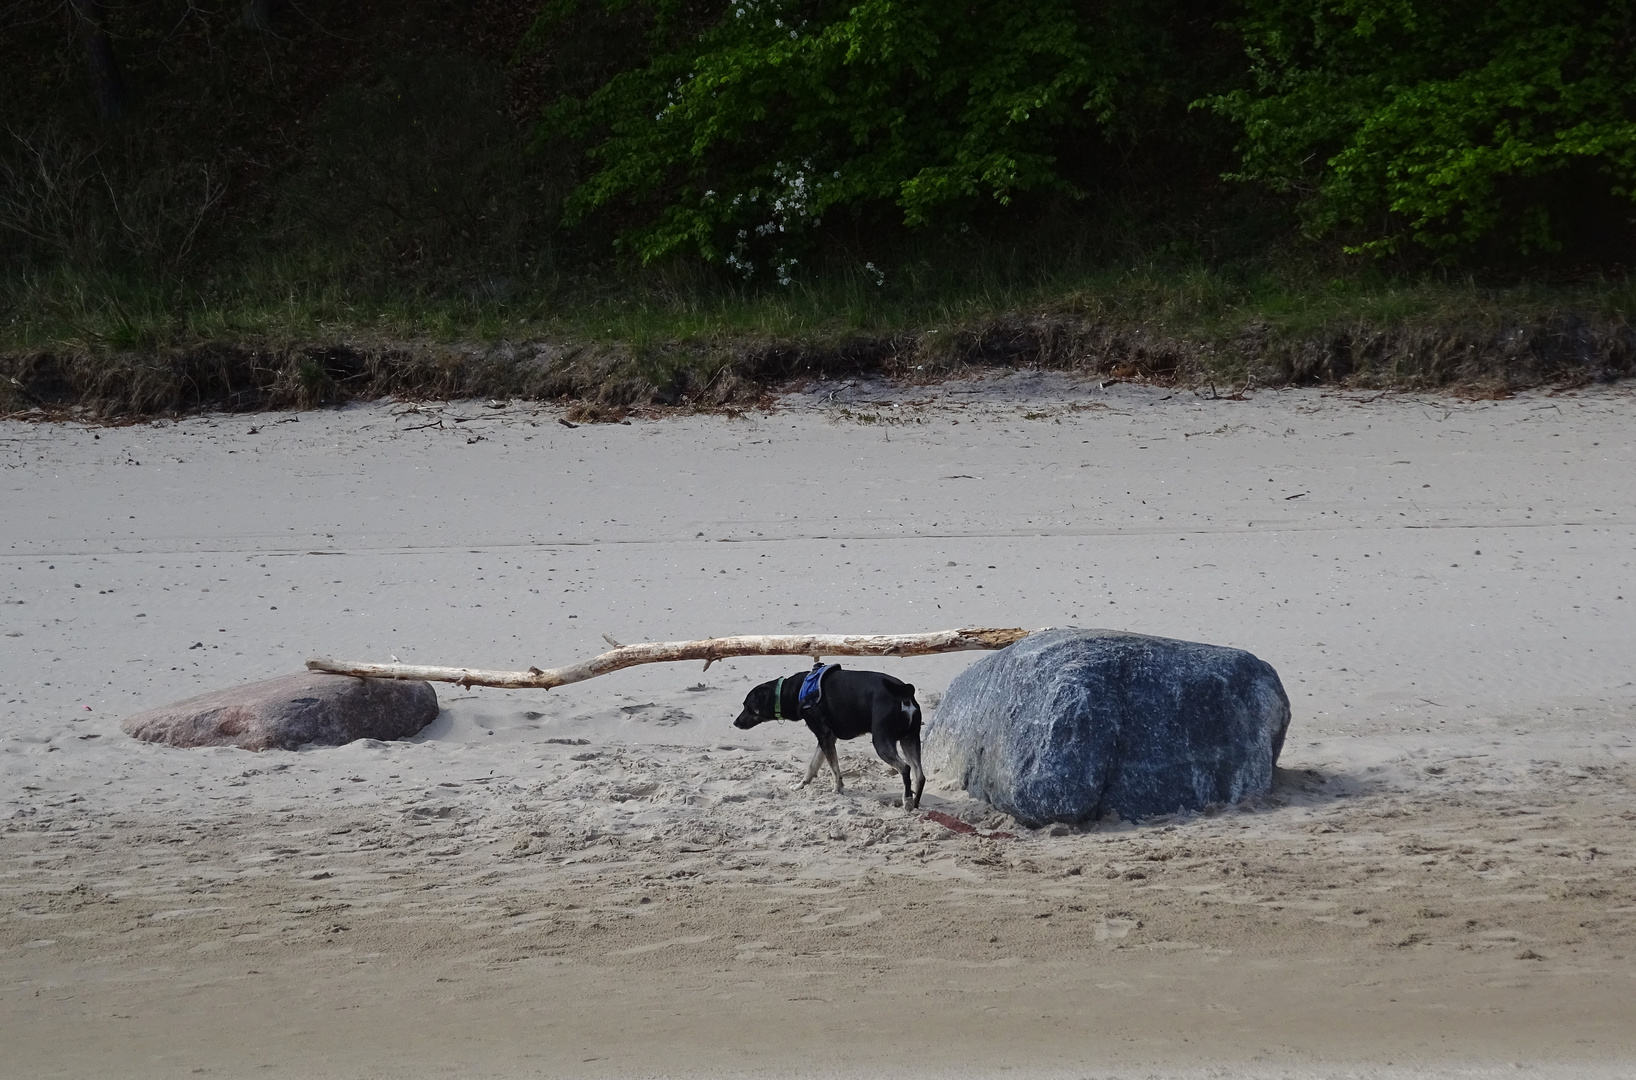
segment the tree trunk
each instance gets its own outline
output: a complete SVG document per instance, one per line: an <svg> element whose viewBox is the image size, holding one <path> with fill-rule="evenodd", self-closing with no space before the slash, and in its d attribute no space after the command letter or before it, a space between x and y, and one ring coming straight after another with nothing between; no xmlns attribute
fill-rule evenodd
<svg viewBox="0 0 1636 1080"><path fill-rule="evenodd" d="M244 26L251 30L264 33L271 30L272 8L272 0L245 0L243 5L242 20Z"/></svg>
<svg viewBox="0 0 1636 1080"><path fill-rule="evenodd" d="M969 628L907 635L748 635L678 642L654 642L623 646L580 663L546 671L533 667L521 673L460 668L336 661L319 657L307 661L309 670L363 677L451 682L464 686L550 689L636 665L689 660L705 660L705 670L718 659L750 655L795 655L812 657L850 655L905 656L1003 648L1037 631L1019 629Z"/></svg>
<svg viewBox="0 0 1636 1080"><path fill-rule="evenodd" d="M102 0L69 0L86 54L88 73L98 118L105 122L116 121L125 115L127 108L126 91L111 38L106 29L106 14Z"/></svg>

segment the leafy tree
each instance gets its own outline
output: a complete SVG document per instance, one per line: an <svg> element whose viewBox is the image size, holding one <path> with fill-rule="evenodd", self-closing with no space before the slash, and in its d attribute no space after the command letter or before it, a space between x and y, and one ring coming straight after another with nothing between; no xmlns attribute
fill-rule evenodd
<svg viewBox="0 0 1636 1080"><path fill-rule="evenodd" d="M1636 183L1636 3L1626 0L1250 0L1240 25L1253 64L1254 86L1213 97L1210 104L1242 125L1242 175L1300 195L1313 233L1346 230L1356 241L1348 250L1383 254L1410 244L1445 253L1501 242L1527 252L1558 250L1587 205L1602 204L1628 225Z"/></svg>
<svg viewBox="0 0 1636 1080"><path fill-rule="evenodd" d="M792 260L825 217L841 209L888 210L910 227L970 213L979 203L1006 204L1027 192L1078 192L1078 184L1063 166L1064 144L1136 128L1145 103L1158 96L1187 100L1170 89L1175 65L1166 21L1182 3L1145 0L736 0L707 4L654 0L646 9L646 54L588 94L563 98L547 109L541 132L547 139L566 136L587 148L593 170L568 201L569 220L615 209L630 223L619 242L645 262L683 251L728 264L747 274L770 268L786 280ZM583 12L577 0L558 0L534 29L535 41L549 41ZM601 0L601 11L629 11L623 0Z"/></svg>

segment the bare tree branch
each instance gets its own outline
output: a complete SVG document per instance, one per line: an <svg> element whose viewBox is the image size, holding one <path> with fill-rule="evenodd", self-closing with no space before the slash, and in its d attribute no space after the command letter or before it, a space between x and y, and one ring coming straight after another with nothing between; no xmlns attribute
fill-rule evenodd
<svg viewBox="0 0 1636 1080"><path fill-rule="evenodd" d="M704 660L706 669L718 659L751 655L845 656L910 656L962 651L1002 649L1036 632L1018 628L965 628L926 633L895 635L746 635L677 642L651 642L622 646L582 662L557 669L513 672L389 663L364 663L315 658L306 662L309 670L362 677L437 681L469 686L547 689L582 681L628 667L649 663Z"/></svg>

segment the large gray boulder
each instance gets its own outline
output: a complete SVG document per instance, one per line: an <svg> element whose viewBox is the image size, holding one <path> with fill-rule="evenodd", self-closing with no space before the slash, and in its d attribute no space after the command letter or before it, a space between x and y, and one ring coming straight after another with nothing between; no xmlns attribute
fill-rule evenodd
<svg viewBox="0 0 1636 1080"><path fill-rule="evenodd" d="M927 765L997 808L1034 827L1051 822L1080 823L1115 811L1125 819L1201 809L1269 791L1290 718L1290 704L1274 669L1248 651L1114 631L1061 629L1034 634L973 664L953 680L923 735Z"/></svg>
<svg viewBox="0 0 1636 1080"><path fill-rule="evenodd" d="M138 739L183 747L234 746L250 750L294 749L304 744L340 745L362 738L392 740L411 737L436 718L439 710L435 691L428 682L362 678L322 673L305 672L202 695L132 716L121 723L122 730Z"/></svg>

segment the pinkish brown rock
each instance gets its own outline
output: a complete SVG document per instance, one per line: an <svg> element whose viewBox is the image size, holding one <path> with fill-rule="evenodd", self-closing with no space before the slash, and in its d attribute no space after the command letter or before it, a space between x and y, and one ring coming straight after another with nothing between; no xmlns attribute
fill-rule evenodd
<svg viewBox="0 0 1636 1080"><path fill-rule="evenodd" d="M428 682L364 678L311 672L304 672L198 696L129 717L120 727L136 739L182 747L235 746L249 750L294 749L304 744L341 745L361 738L396 740L414 735L436 718L439 708L435 692Z"/></svg>

